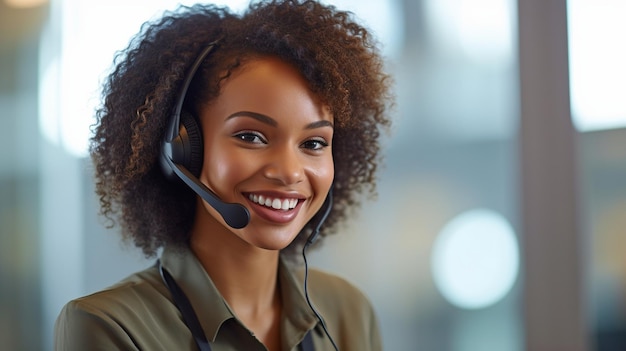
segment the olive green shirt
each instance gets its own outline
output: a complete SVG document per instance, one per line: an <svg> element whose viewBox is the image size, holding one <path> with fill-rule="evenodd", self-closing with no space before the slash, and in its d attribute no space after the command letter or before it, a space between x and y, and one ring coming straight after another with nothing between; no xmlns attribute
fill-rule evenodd
<svg viewBox="0 0 626 351"><path fill-rule="evenodd" d="M134 274L108 289L69 302L62 310L55 324L55 350L198 350L195 342L159 273L157 265ZM169 272L188 298L213 351L243 350L247 351L266 350L256 337L238 320L199 262L189 249L178 251L165 249L161 258L162 265ZM367 298L356 288L341 278L315 270L310 270L308 280L309 296L316 309L325 320L329 333L341 351L377 351L382 349L375 314ZM334 350L332 345L306 301L303 289L303 273L281 259L278 272L278 278L283 304L281 324L282 351L296 351L305 335L310 329L316 351Z"/></svg>

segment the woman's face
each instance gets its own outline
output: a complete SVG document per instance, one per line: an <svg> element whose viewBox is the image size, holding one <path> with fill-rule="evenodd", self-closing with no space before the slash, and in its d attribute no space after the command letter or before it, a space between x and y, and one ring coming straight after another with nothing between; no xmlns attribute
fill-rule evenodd
<svg viewBox="0 0 626 351"><path fill-rule="evenodd" d="M287 246L321 207L334 179L334 168L332 154L333 118L327 109L308 88L306 82L293 67L275 58L263 58L250 61L237 70L223 83L221 93L217 99L203 109L200 116L204 140L204 161L200 179L225 202L240 203L249 209L251 216L250 222L244 229L231 229L216 211L203 201L204 208L213 218L210 223L218 223L248 244L265 249L279 250Z"/></svg>

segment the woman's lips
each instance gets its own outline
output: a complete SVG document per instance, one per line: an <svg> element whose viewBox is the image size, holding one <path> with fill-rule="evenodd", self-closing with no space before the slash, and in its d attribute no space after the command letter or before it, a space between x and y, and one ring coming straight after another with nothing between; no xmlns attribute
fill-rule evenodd
<svg viewBox="0 0 626 351"><path fill-rule="evenodd" d="M266 220L277 223L287 223L294 219L298 214L304 200L296 197L282 196L274 196L250 193L246 195L248 201L252 210L260 217Z"/></svg>

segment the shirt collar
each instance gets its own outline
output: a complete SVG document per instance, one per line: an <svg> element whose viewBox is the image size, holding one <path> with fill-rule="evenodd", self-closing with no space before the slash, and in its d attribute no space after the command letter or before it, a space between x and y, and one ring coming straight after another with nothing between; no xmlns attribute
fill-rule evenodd
<svg viewBox="0 0 626 351"><path fill-rule="evenodd" d="M211 341L215 341L220 328L224 322L232 318L236 318L224 299L199 261L187 246L180 248L164 248L161 258L162 266L169 272L188 298L207 338ZM283 301L283 308L281 324L284 342L288 345L297 345L308 331L316 325L317 319L308 304L303 289L303 275L297 273L285 259L281 257L279 264L278 280Z"/></svg>
<svg viewBox="0 0 626 351"><path fill-rule="evenodd" d="M281 322L281 326L283 333L283 340L286 344L283 345L283 349L290 350L302 340L307 332L315 327L317 323L317 318L306 300L304 289L304 275L291 268L295 263L290 263L281 256L279 264L279 273L278 278L280 286L283 305L283 317Z"/></svg>
<svg viewBox="0 0 626 351"><path fill-rule="evenodd" d="M232 312L208 275L196 257L187 246L179 248L164 248L161 258L162 265L172 276L187 297L195 313L206 336L210 341L214 341L216 337L220 327L225 321L234 317Z"/></svg>

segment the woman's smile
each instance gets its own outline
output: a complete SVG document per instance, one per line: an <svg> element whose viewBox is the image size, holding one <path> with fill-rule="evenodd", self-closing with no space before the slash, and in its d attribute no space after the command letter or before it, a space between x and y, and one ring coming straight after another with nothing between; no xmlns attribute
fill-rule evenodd
<svg viewBox="0 0 626 351"><path fill-rule="evenodd" d="M301 198L290 196L276 196L260 193L251 193L247 195L249 201L248 206L252 211L260 217L268 221L278 223L287 223L293 220L298 214L305 200Z"/></svg>
<svg viewBox="0 0 626 351"><path fill-rule="evenodd" d="M275 197L253 194L249 194L247 197L255 203L270 208L277 210L287 211L295 208L298 203L299 199L297 198L285 198Z"/></svg>

